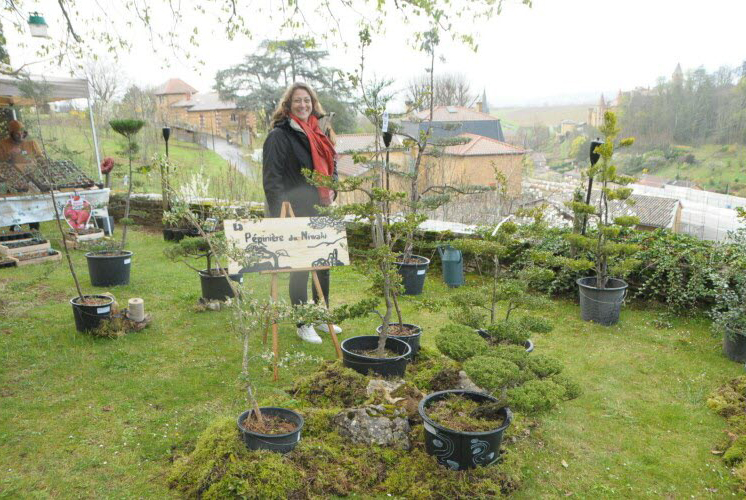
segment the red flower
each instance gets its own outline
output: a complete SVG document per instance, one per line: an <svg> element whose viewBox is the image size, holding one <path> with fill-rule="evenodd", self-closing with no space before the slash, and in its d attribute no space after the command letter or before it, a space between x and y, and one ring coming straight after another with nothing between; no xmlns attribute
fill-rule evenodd
<svg viewBox="0 0 746 500"><path fill-rule="evenodd" d="M114 166L114 159L111 157L106 157L102 162L100 168L100 169L103 174L107 174L111 172Z"/></svg>

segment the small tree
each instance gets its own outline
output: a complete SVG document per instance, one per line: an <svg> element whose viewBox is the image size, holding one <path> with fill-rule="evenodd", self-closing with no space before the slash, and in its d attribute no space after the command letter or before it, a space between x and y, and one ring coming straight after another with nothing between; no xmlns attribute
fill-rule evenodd
<svg viewBox="0 0 746 500"><path fill-rule="evenodd" d="M615 113L608 111L604 114L604 123L600 130L605 139L604 143L597 147L595 152L600 154L600 160L594 165L589 167L586 174L600 182L600 188L595 203L591 204L576 200L566 203L579 219L586 216L596 219L596 232L585 235L575 232L566 236L568 240L575 248L593 256L591 260L582 255L576 258L563 259L563 263L575 272L594 268L596 275L596 288L605 288L611 272L620 276L624 276L633 270L638 263L630 257L638 249L637 245L622 242L625 229L640 223L636 216L618 216L612 219L612 206L614 202L624 202L631 203L629 199L633 190L626 186L635 180L631 177L617 173L617 167L611 162L616 147L614 142L620 131ZM634 138L626 138L618 142L616 148L627 147L633 144ZM619 257L625 257L619 261L614 260Z"/></svg>
<svg viewBox="0 0 746 500"><path fill-rule="evenodd" d="M126 243L127 232L128 226L133 222L129 219L130 211L130 202L133 180L133 161L139 150L139 146L135 140L135 137L145 124L143 120L129 119L120 119L118 120L111 120L109 123L113 130L126 138L127 141L126 152L128 159L128 188L125 203L125 210L124 217L121 221L124 226L122 233L122 238L120 247L120 251L124 250Z"/></svg>

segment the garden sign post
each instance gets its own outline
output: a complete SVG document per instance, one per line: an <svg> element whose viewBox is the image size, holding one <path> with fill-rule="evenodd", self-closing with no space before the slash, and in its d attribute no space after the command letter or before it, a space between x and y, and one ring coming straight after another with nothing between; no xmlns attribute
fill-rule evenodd
<svg viewBox="0 0 746 500"><path fill-rule="evenodd" d="M277 302L277 274L282 273L311 271L314 287L319 297L323 297L328 309L328 304L322 290L317 271L350 264L349 259L344 221L331 217L322 216L314 217L296 217L289 202L283 202L279 218L266 218L257 222L245 220L224 220L225 235L227 239L245 249L248 255L258 256L259 260L244 268L239 262L229 261L229 270L230 274L255 272L262 274L271 274L270 296L273 302ZM278 380L278 366L279 348L278 325L273 317L272 324L274 363L273 370L274 380ZM338 358L342 357L341 348L333 327L330 323L329 328ZM266 329L263 341L267 340Z"/></svg>

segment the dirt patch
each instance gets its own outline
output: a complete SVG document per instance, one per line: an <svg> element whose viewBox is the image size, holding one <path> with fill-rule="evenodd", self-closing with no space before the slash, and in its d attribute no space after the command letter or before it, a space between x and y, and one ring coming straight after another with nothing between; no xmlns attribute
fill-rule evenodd
<svg viewBox="0 0 746 500"><path fill-rule="evenodd" d="M394 324L390 324L387 331L387 335L398 336L409 336L417 334L419 331L419 327L412 327L405 325Z"/></svg>
<svg viewBox="0 0 746 500"><path fill-rule="evenodd" d="M274 435L285 434L295 431L298 425L279 416L275 415L262 414L262 422L255 418L253 418L254 413L252 411L247 418L242 421L242 428L248 431L264 434Z"/></svg>
<svg viewBox="0 0 746 500"><path fill-rule="evenodd" d="M383 359L386 358L394 358L402 356L402 355L391 350L385 348L384 351L383 356L379 355L378 349L360 350L351 350L352 353L373 358Z"/></svg>

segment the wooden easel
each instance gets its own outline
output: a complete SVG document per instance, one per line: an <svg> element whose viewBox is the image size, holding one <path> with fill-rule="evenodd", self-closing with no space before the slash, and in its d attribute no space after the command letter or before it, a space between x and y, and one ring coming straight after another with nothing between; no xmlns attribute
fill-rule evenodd
<svg viewBox="0 0 746 500"><path fill-rule="evenodd" d="M270 293L272 301L276 302L278 298L277 283L279 273L300 272L311 271L314 287L318 296L323 298L326 307L329 307L322 290L318 276L316 271L323 270L329 270L332 266L321 266L319 267L310 267L306 268L273 270L260 271L260 274L271 274L271 278ZM277 381L279 377L278 363L279 353L279 344L278 325L274 318L268 318L267 324L264 331L263 341L266 345L270 323L272 327L272 345L274 357L273 362L273 380ZM333 324L329 323L328 326L339 360L343 357L340 345L333 327ZM286 201L282 203L280 218L291 217L295 217L291 204Z"/></svg>

